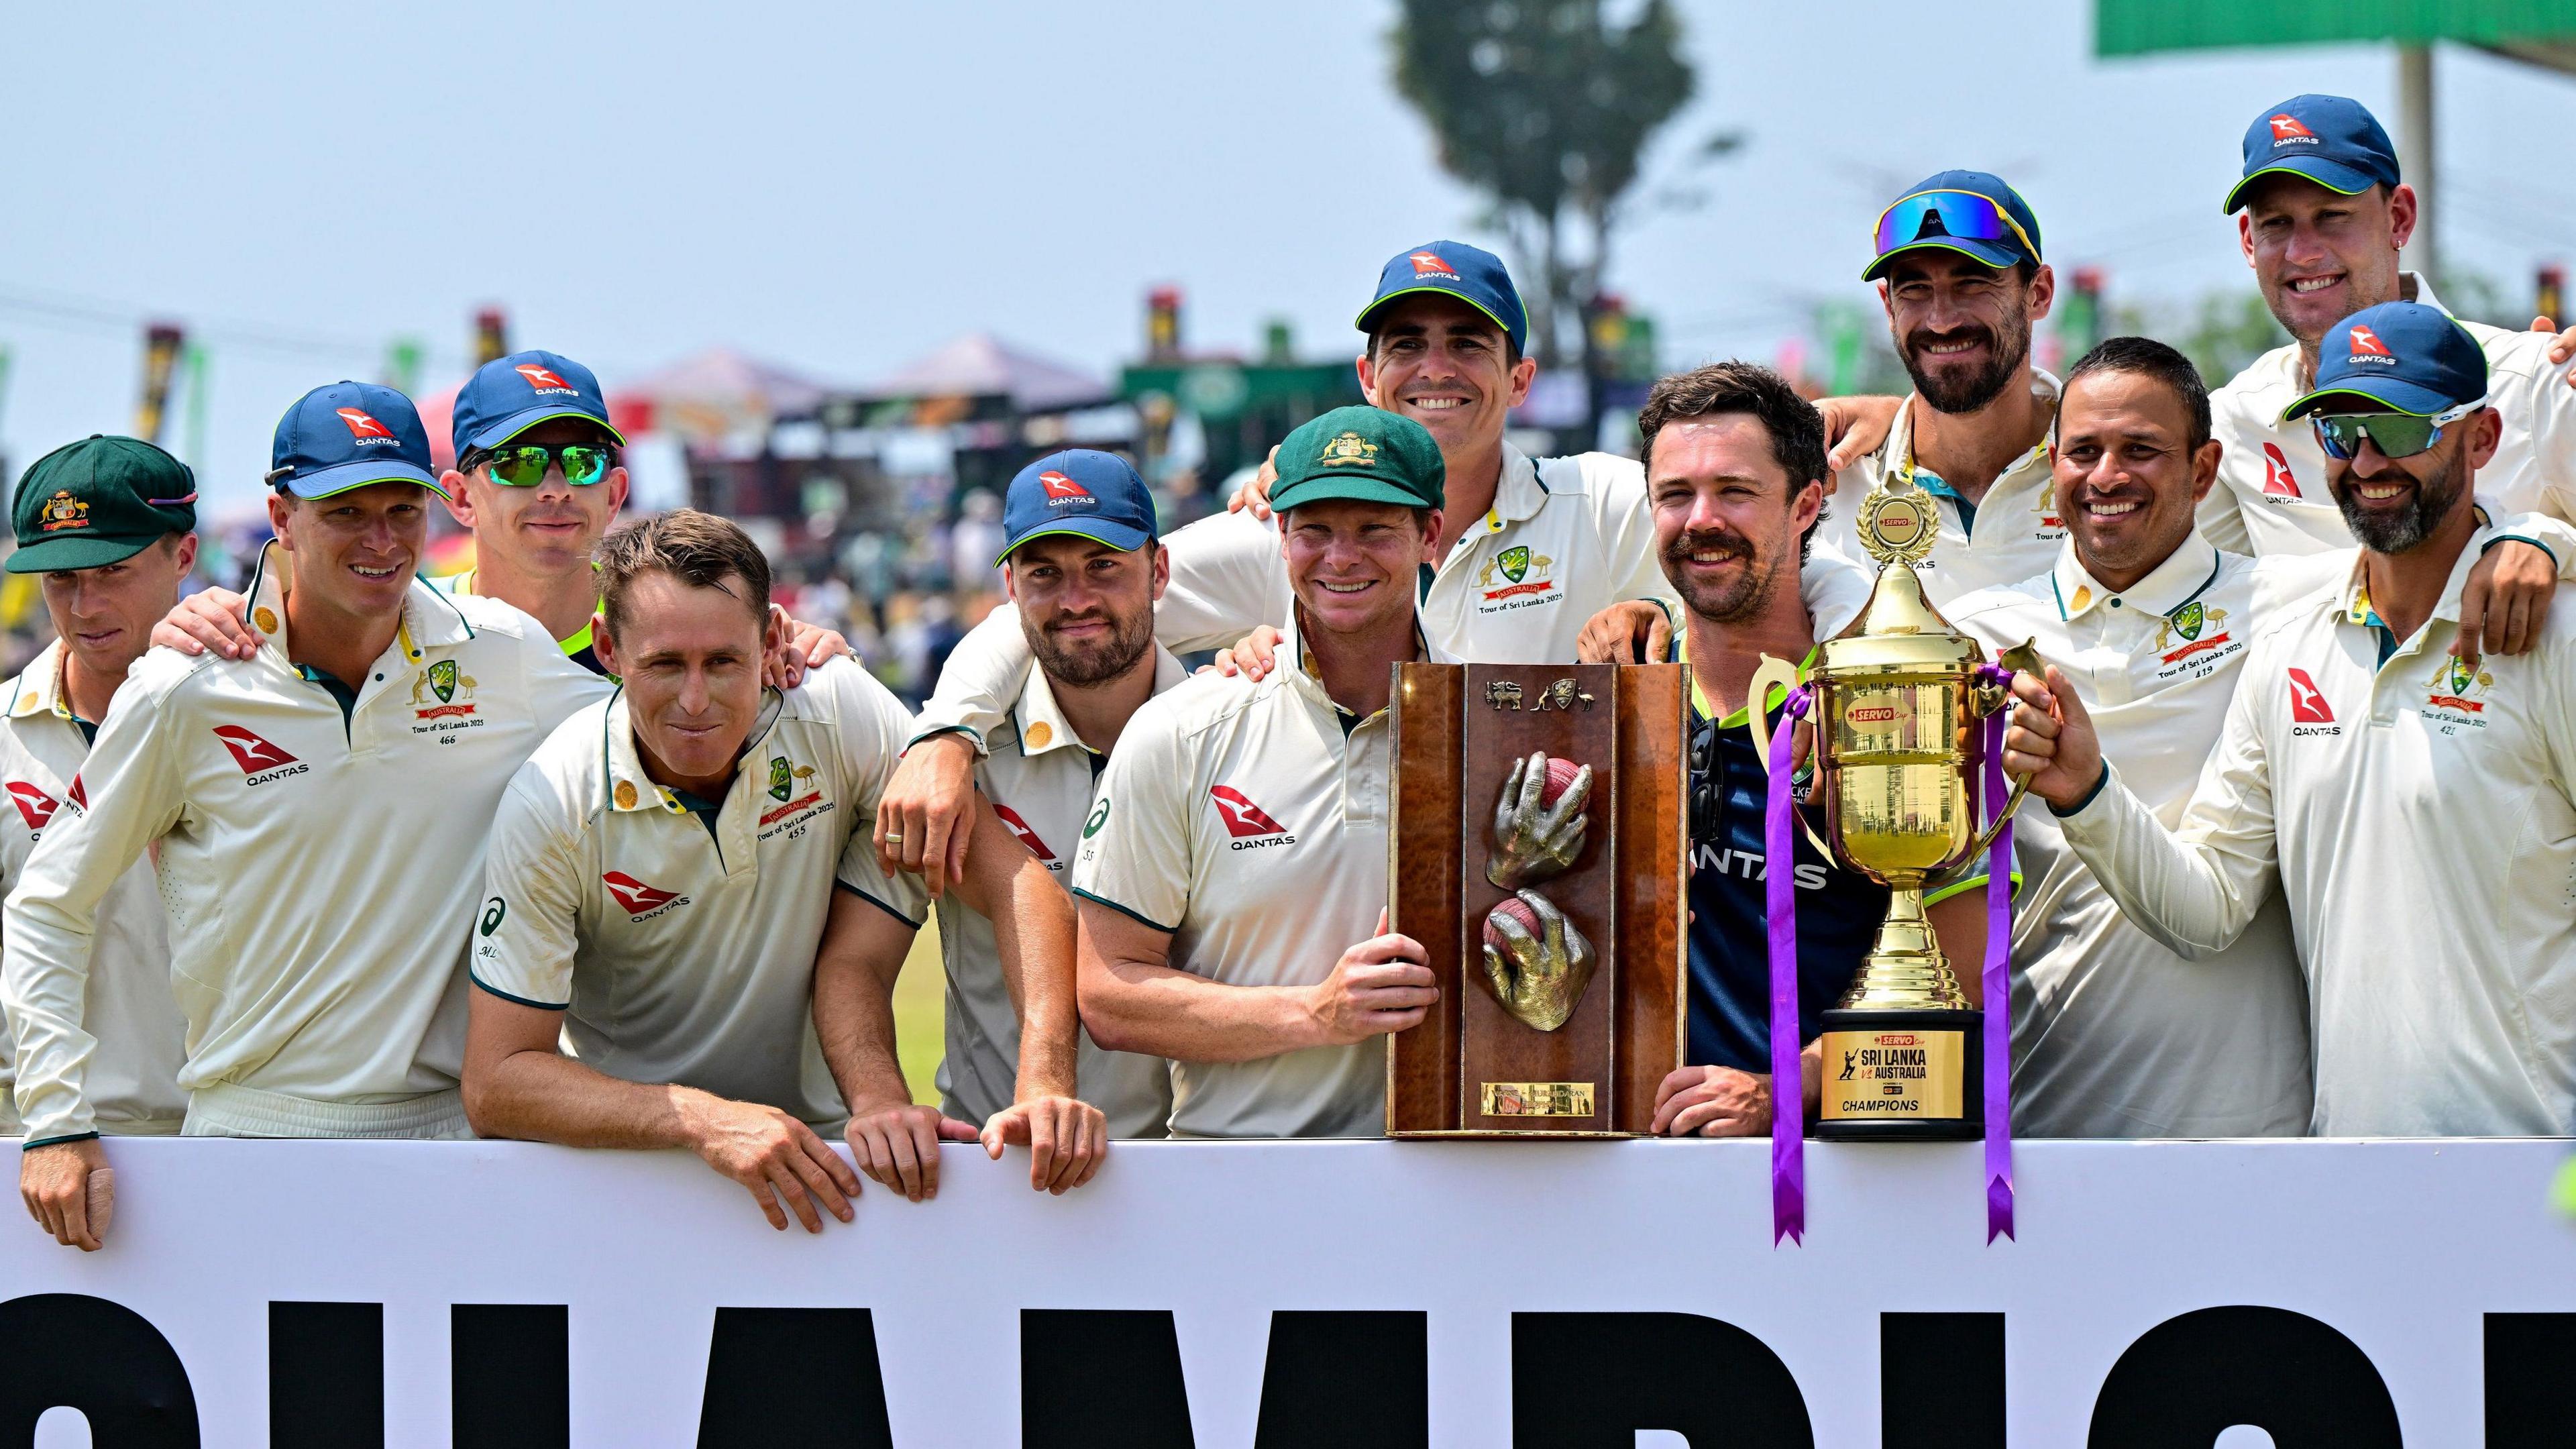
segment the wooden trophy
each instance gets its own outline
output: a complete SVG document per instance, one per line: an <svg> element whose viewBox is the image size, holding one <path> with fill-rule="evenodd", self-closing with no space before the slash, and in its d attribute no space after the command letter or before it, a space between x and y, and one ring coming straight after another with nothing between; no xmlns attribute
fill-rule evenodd
<svg viewBox="0 0 2576 1449"><path fill-rule="evenodd" d="M1413 664L1398 665L1394 696L1389 928L1423 943L1441 998L1421 1024L1390 1039L1386 1129L1390 1137L1631 1136L1650 1132L1657 1086L1681 1061L1686 1024L1685 909L1688 676L1685 666Z"/></svg>

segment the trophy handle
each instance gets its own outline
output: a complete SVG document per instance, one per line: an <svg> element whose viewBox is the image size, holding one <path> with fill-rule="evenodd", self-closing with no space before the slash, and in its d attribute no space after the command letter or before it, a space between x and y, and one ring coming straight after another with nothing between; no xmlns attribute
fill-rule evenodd
<svg viewBox="0 0 2576 1449"><path fill-rule="evenodd" d="M2006 801L1993 819L1979 835L1969 858L1973 859L1984 854L1996 836L2021 806L2028 792L2030 775L2011 776L2012 783ZM2007 670L2037 674L2044 670L2045 664L2035 648L2035 638L2028 638L2019 645L2001 650L1997 657L1998 664ZM1987 714L2011 708L2012 698L2007 690Z"/></svg>
<svg viewBox="0 0 2576 1449"><path fill-rule="evenodd" d="M1798 666L1778 657L1765 654L1751 682L1746 712L1748 729L1756 746L1758 757L1767 764L1770 758L1771 742L1767 716L1768 696L1775 686L1785 692L1797 688L1800 682ZM1793 808L1792 814L1819 855L1829 862L1836 859L1832 850L1817 833L1803 812Z"/></svg>

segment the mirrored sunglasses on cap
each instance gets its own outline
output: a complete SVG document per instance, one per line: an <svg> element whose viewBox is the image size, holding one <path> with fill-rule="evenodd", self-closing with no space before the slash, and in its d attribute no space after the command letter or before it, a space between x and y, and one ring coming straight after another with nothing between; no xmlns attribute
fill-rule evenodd
<svg viewBox="0 0 2576 1449"><path fill-rule="evenodd" d="M491 481L512 487L533 488L541 485L550 469L558 469L569 485L584 486L600 483L616 462L613 448L597 444L578 443L553 445L537 444L506 444L481 455Z"/></svg>
<svg viewBox="0 0 2576 1449"><path fill-rule="evenodd" d="M2344 462L2355 457L2364 438L2368 439L2385 458L2398 459L2422 454L2440 440L2445 426L2480 410L2488 404L2483 398L2428 417L2403 413L2313 414L2310 419L2320 446L2329 457Z"/></svg>
<svg viewBox="0 0 2576 1449"><path fill-rule="evenodd" d="M2017 242L2025 254L2036 259L2040 251L2016 221L1994 200L1976 192L1933 190L1902 198L1883 212L1875 229L1875 249L1878 256L1932 239L1924 235L1925 217L1937 213L1941 228L1931 235L1967 240L2008 243Z"/></svg>

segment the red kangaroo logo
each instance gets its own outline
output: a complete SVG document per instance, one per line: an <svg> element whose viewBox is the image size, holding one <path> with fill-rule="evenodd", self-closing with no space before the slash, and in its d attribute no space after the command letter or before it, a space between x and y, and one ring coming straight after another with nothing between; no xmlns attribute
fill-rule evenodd
<svg viewBox="0 0 2576 1449"><path fill-rule="evenodd" d="M1053 862L1057 858L1028 824L1016 811L1005 805L995 804L993 808L996 816L1040 862Z"/></svg>
<svg viewBox="0 0 2576 1449"><path fill-rule="evenodd" d="M2286 670L2294 721L2305 723L2333 723L2335 717L2326 699L2305 670L2293 667Z"/></svg>
<svg viewBox="0 0 2576 1449"><path fill-rule="evenodd" d="M612 870L603 874L602 881L630 916L640 916L670 904L679 898L676 893L655 888L624 872Z"/></svg>
<svg viewBox="0 0 2576 1449"><path fill-rule="evenodd" d="M1231 837L1243 838L1286 833L1286 828L1238 790L1223 784L1211 787L1211 795Z"/></svg>
<svg viewBox="0 0 2576 1449"><path fill-rule="evenodd" d="M6 785L7 793L16 806L30 831L38 831L46 826L59 808L59 802L34 785L20 781L9 781Z"/></svg>
<svg viewBox="0 0 2576 1449"><path fill-rule="evenodd" d="M235 725L214 726L212 732L224 745L246 775L297 763L297 757L249 730Z"/></svg>

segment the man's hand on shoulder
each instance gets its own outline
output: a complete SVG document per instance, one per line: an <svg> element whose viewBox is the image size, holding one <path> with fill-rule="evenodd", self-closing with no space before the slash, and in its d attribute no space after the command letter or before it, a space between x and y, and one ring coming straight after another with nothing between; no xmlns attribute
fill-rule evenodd
<svg viewBox="0 0 2576 1449"><path fill-rule="evenodd" d="M238 660L252 658L261 643L261 636L250 629L246 621L246 598L229 590L211 587L184 597L152 631L149 642L155 646L172 648L193 658L210 651L222 658Z"/></svg>
<svg viewBox="0 0 2576 1449"><path fill-rule="evenodd" d="M1274 665L1277 647L1284 637L1278 628L1266 624L1257 626L1228 650L1220 652L1208 668L1223 676L1240 676L1256 682L1266 677Z"/></svg>
<svg viewBox="0 0 2576 1449"><path fill-rule="evenodd" d="M2473 666L2484 652L2512 657L2536 646L2543 620L2558 585L2558 564L2546 550L2520 539L2508 538L2491 544L2473 566L2464 584L2459 625L2451 652Z"/></svg>
<svg viewBox="0 0 2576 1449"><path fill-rule="evenodd" d="M763 661L764 684L781 689L793 688L801 684L806 673L834 657L844 655L856 658L856 652L841 633L791 618L783 608L773 603L771 608L782 643Z"/></svg>
<svg viewBox="0 0 2576 1449"><path fill-rule="evenodd" d="M27 1148L22 1151L21 1196L35 1221L60 1244L94 1252L102 1247L112 1212L113 1176L100 1141L94 1137Z"/></svg>
<svg viewBox="0 0 2576 1449"><path fill-rule="evenodd" d="M1000 1160L1006 1145L1025 1145L1031 1149L1031 1189L1059 1195L1089 1181L1104 1160L1109 1142L1104 1113L1092 1105L1067 1095L1041 1095L1019 1102L991 1117L980 1136L990 1158Z"/></svg>
<svg viewBox="0 0 2576 1449"><path fill-rule="evenodd" d="M811 1234L822 1231L816 1200L845 1224L855 1216L849 1202L862 1188L856 1173L805 1123L780 1109L722 1098L692 1089L674 1088L689 1144L714 1170L746 1187L774 1228L784 1232L790 1210Z"/></svg>
<svg viewBox="0 0 2576 1449"><path fill-rule="evenodd" d="M1256 520L1268 521L1272 515L1268 502L1268 496L1277 479L1276 458L1277 446L1273 445L1253 479L1249 480L1228 499L1226 506L1228 512L1249 511Z"/></svg>
<svg viewBox="0 0 2576 1449"><path fill-rule="evenodd" d="M854 1105L846 1136L860 1168L866 1175L917 1203L936 1197L938 1182L939 1142L974 1142L979 1137L974 1125L946 1117L936 1108L902 1101Z"/></svg>
<svg viewBox="0 0 2576 1449"><path fill-rule="evenodd" d="M1852 466L1885 443L1904 399L1890 396L1853 396L1822 399L1816 404L1825 426L1829 471L1838 472Z"/></svg>
<svg viewBox="0 0 2576 1449"><path fill-rule="evenodd" d="M916 741L904 753L881 796L873 835L880 867L890 874L899 869L921 875L930 897L938 900L949 882L962 875L973 825L969 816L976 798L973 776L976 748L961 732L951 730Z"/></svg>

